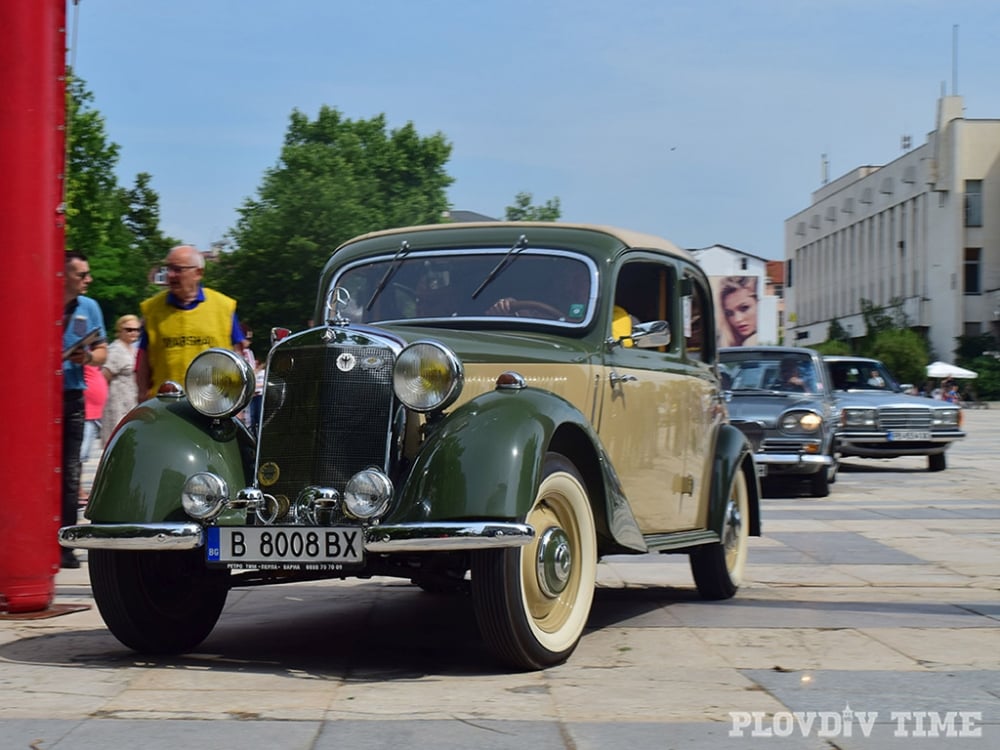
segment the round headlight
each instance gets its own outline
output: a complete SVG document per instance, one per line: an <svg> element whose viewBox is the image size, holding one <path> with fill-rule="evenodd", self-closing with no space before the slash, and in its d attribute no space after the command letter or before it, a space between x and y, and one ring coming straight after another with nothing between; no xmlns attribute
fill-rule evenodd
<svg viewBox="0 0 1000 750"><path fill-rule="evenodd" d="M817 430L822 423L822 418L818 415L812 412L806 412L798 411L783 414L780 421L780 428L785 431L792 432L813 432Z"/></svg>
<svg viewBox="0 0 1000 750"><path fill-rule="evenodd" d="M381 472L375 469L368 469L355 474L347 483L343 493L344 506L348 513L358 519L369 519L382 514L386 511L392 497L393 487L390 479Z"/></svg>
<svg viewBox="0 0 1000 750"><path fill-rule="evenodd" d="M225 507L228 500L228 485L220 476L205 472L200 472L191 476L185 481L182 491L182 505L186 513L195 519L212 519L219 515Z"/></svg>
<svg viewBox="0 0 1000 750"><path fill-rule="evenodd" d="M455 401L461 392L464 378L461 362L451 350L436 342L420 341L407 346L397 358L393 374L393 382L396 395L406 407L418 412L429 412L446 408Z"/></svg>
<svg viewBox="0 0 1000 750"><path fill-rule="evenodd" d="M190 402L197 411L207 416L218 418L232 416L247 407L254 393L255 375L246 360L230 350L214 348L201 353L193 360L186 373L185 389Z"/></svg>

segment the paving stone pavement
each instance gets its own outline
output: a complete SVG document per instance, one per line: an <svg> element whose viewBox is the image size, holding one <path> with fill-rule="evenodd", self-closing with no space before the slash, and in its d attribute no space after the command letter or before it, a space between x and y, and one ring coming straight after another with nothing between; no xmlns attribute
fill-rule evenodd
<svg viewBox="0 0 1000 750"><path fill-rule="evenodd" d="M566 664L538 673L510 673L496 667L482 648L468 601L460 596L432 596L395 579L312 583L234 590L216 630L195 652L176 658L139 657L108 634L91 599L86 566L56 576L56 605L90 605L90 609L47 619L0 621L0 749L174 748L196 746L221 750L415 747L454 748L759 748L1000 748L1000 470L1000 408L966 413L969 438L950 452L948 471L928 474L922 459L846 460L829 498L817 499L786 493L764 499L764 537L752 540L747 581L734 600L703 603L694 593L685 557L666 556L615 557L602 561L594 609L581 645Z"/></svg>

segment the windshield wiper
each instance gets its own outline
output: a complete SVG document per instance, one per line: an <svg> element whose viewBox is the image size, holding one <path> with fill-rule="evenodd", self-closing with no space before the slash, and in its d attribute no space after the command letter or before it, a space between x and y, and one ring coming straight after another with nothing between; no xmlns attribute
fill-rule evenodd
<svg viewBox="0 0 1000 750"><path fill-rule="evenodd" d="M371 309L376 299L384 289L392 277L398 270L410 249L409 243L404 239L393 257L387 269L376 286L371 297L365 307L366 311Z"/></svg>
<svg viewBox="0 0 1000 750"><path fill-rule="evenodd" d="M487 286L500 275L500 273L516 259L519 253L527 247L527 242L526 235L522 234L514 244L497 264L489 273L472 295L472 299L476 299Z"/></svg>

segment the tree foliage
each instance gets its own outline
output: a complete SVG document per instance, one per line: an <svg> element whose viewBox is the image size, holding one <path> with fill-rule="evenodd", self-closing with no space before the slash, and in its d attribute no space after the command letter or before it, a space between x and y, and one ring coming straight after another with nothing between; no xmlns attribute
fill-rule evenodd
<svg viewBox="0 0 1000 750"><path fill-rule="evenodd" d="M869 347L869 355L883 362L900 382L919 385L926 381L926 366L929 361L928 351L926 342L920 334L908 328L893 328L879 332Z"/></svg>
<svg viewBox="0 0 1000 750"><path fill-rule="evenodd" d="M560 198L556 197L550 199L540 206L532 205L533 195L528 192L519 192L515 197L514 206L507 206L505 210L505 219L509 221L558 221L561 216Z"/></svg>
<svg viewBox="0 0 1000 750"><path fill-rule="evenodd" d="M255 198L247 199L238 211L237 225L228 233L233 247L208 274L208 282L238 300L241 320L261 331L277 325L301 328L312 316L320 273L333 250L347 239L366 232L414 224L438 223L447 207L446 189L453 180L444 170L452 148L441 133L421 138L412 123L388 131L384 115L352 122L332 107L323 106L314 121L295 109L292 114L277 165L265 172Z"/></svg>
<svg viewBox="0 0 1000 750"><path fill-rule="evenodd" d="M119 146L108 139L103 116L93 106L93 95L87 89L83 80L70 74L67 89L66 246L81 251L88 256L94 281L88 292L101 306L109 330L118 316L128 313L137 314L139 303L154 291L148 280L149 270L175 241L163 236L159 228L159 197L151 186L152 177L144 172L137 175L134 186L128 189L120 187L114 170L119 160Z"/></svg>

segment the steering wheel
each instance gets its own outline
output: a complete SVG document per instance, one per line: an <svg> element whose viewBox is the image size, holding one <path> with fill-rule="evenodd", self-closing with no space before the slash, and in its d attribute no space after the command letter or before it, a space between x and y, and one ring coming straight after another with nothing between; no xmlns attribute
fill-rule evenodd
<svg viewBox="0 0 1000 750"><path fill-rule="evenodd" d="M539 301L531 300L510 300L509 305L510 311L515 314L524 313L526 317L534 317L557 320L565 317L564 313L558 309L548 304Z"/></svg>

